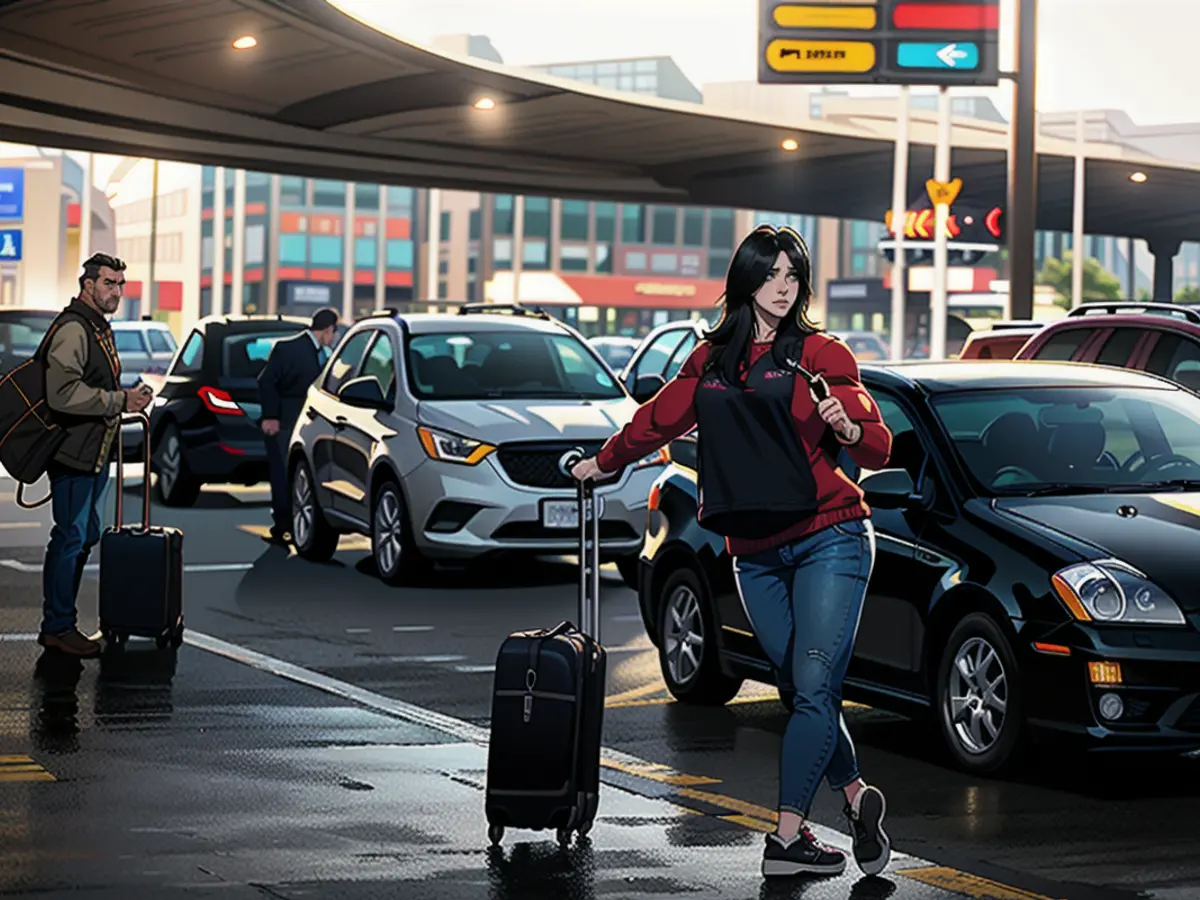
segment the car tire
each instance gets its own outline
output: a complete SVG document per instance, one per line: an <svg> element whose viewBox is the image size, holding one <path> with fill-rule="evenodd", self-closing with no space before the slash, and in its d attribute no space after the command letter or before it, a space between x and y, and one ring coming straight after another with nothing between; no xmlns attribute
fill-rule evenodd
<svg viewBox="0 0 1200 900"><path fill-rule="evenodd" d="M386 584L397 586L408 583L428 572L431 567L429 563L420 553L413 542L409 515L400 487L395 481L389 479L382 482L376 490L371 509L371 535L372 557L380 578Z"/></svg>
<svg viewBox="0 0 1200 900"><path fill-rule="evenodd" d="M625 556L615 559L616 566L626 586L635 592L639 590L639 581L641 565L640 556Z"/></svg>
<svg viewBox="0 0 1200 900"><path fill-rule="evenodd" d="M940 733L954 761L961 769L974 774L994 773L1011 765L1016 760L1023 733L1021 696L1017 662L1009 640L995 620L985 613L976 612L966 615L952 630L939 663L936 684L935 710Z"/></svg>
<svg viewBox="0 0 1200 900"><path fill-rule="evenodd" d="M300 459L293 465L288 487L292 514L291 530L292 542L301 557L310 561L325 562L332 558L338 546L339 534L328 522L319 504L312 473L307 461Z"/></svg>
<svg viewBox="0 0 1200 900"><path fill-rule="evenodd" d="M665 579L656 599L659 618L659 658L662 675L670 692L678 701L695 705L722 706L737 695L743 679L729 677L721 670L715 634L716 627L709 592L696 572L688 567L673 572Z"/></svg>
<svg viewBox="0 0 1200 900"><path fill-rule="evenodd" d="M199 495L202 483L191 471L188 465L183 441L178 426L173 422L169 422L160 433L157 452L152 454L154 459L153 470L156 475L156 492L161 503L170 507L189 507L194 505Z"/></svg>

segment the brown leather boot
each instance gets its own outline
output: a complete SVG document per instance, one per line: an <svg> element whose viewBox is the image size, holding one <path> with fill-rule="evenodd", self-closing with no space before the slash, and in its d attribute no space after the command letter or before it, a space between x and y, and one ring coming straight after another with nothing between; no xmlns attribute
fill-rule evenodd
<svg viewBox="0 0 1200 900"><path fill-rule="evenodd" d="M79 657L89 657L99 655L102 648L100 643L90 640L77 630L73 630L57 635L40 634L37 642L45 647Z"/></svg>

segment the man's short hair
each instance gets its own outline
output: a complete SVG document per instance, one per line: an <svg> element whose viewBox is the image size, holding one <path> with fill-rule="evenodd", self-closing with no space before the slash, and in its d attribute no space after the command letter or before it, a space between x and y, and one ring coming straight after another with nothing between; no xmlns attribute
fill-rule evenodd
<svg viewBox="0 0 1200 900"><path fill-rule="evenodd" d="M80 289L84 288L86 281L90 280L94 281L98 280L101 268L108 268L117 272L124 272L126 268L126 263L118 258L104 253L96 253L84 262L82 273L78 280Z"/></svg>
<svg viewBox="0 0 1200 900"><path fill-rule="evenodd" d="M312 317L310 328L315 331L321 331L337 325L339 320L338 312L330 308L318 310Z"/></svg>

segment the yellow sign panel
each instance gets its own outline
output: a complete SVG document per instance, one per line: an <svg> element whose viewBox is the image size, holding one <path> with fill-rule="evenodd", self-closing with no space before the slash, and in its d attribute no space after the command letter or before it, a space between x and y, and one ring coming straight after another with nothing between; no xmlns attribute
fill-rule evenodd
<svg viewBox="0 0 1200 900"><path fill-rule="evenodd" d="M783 28L872 30L877 26L877 9L873 6L822 6L805 4L780 6L775 9L773 15L776 25Z"/></svg>
<svg viewBox="0 0 1200 900"><path fill-rule="evenodd" d="M953 205L962 188L963 183L961 178L956 178L948 183L942 183L932 179L927 181L926 185L929 198L935 206L946 205Z"/></svg>
<svg viewBox="0 0 1200 900"><path fill-rule="evenodd" d="M780 73L797 72L848 73L863 74L871 71L876 65L876 48L874 43L867 41L822 41L778 39L770 42L766 51L766 63L773 70Z"/></svg>
<svg viewBox="0 0 1200 900"><path fill-rule="evenodd" d="M644 282L637 282L634 287L634 293L658 296L694 296L698 290L694 284L679 284Z"/></svg>

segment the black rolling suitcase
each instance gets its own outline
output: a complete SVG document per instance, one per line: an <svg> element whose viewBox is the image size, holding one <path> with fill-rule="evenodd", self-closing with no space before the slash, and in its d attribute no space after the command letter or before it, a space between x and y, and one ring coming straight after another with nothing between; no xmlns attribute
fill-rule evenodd
<svg viewBox="0 0 1200 900"><path fill-rule="evenodd" d="M144 430L143 516L141 525L123 524L124 458L121 435L117 437L117 463L115 521L112 527L105 530L100 542L99 616L101 633L110 646L119 647L131 636L154 638L160 648L181 646L184 630L182 610L183 574L183 533L179 528L150 526L150 438L149 419L144 413L123 418L122 423L137 422Z"/></svg>
<svg viewBox="0 0 1200 900"><path fill-rule="evenodd" d="M566 845L574 831L584 837L593 826L599 803L601 735L606 691L607 653L599 641L599 511L591 481L578 486L580 531L579 628L567 620L552 629L517 632L505 639L498 653L494 682L485 803L489 839L494 846L501 842L505 828L556 829L559 842ZM564 464L567 469L584 455L580 453Z"/></svg>

